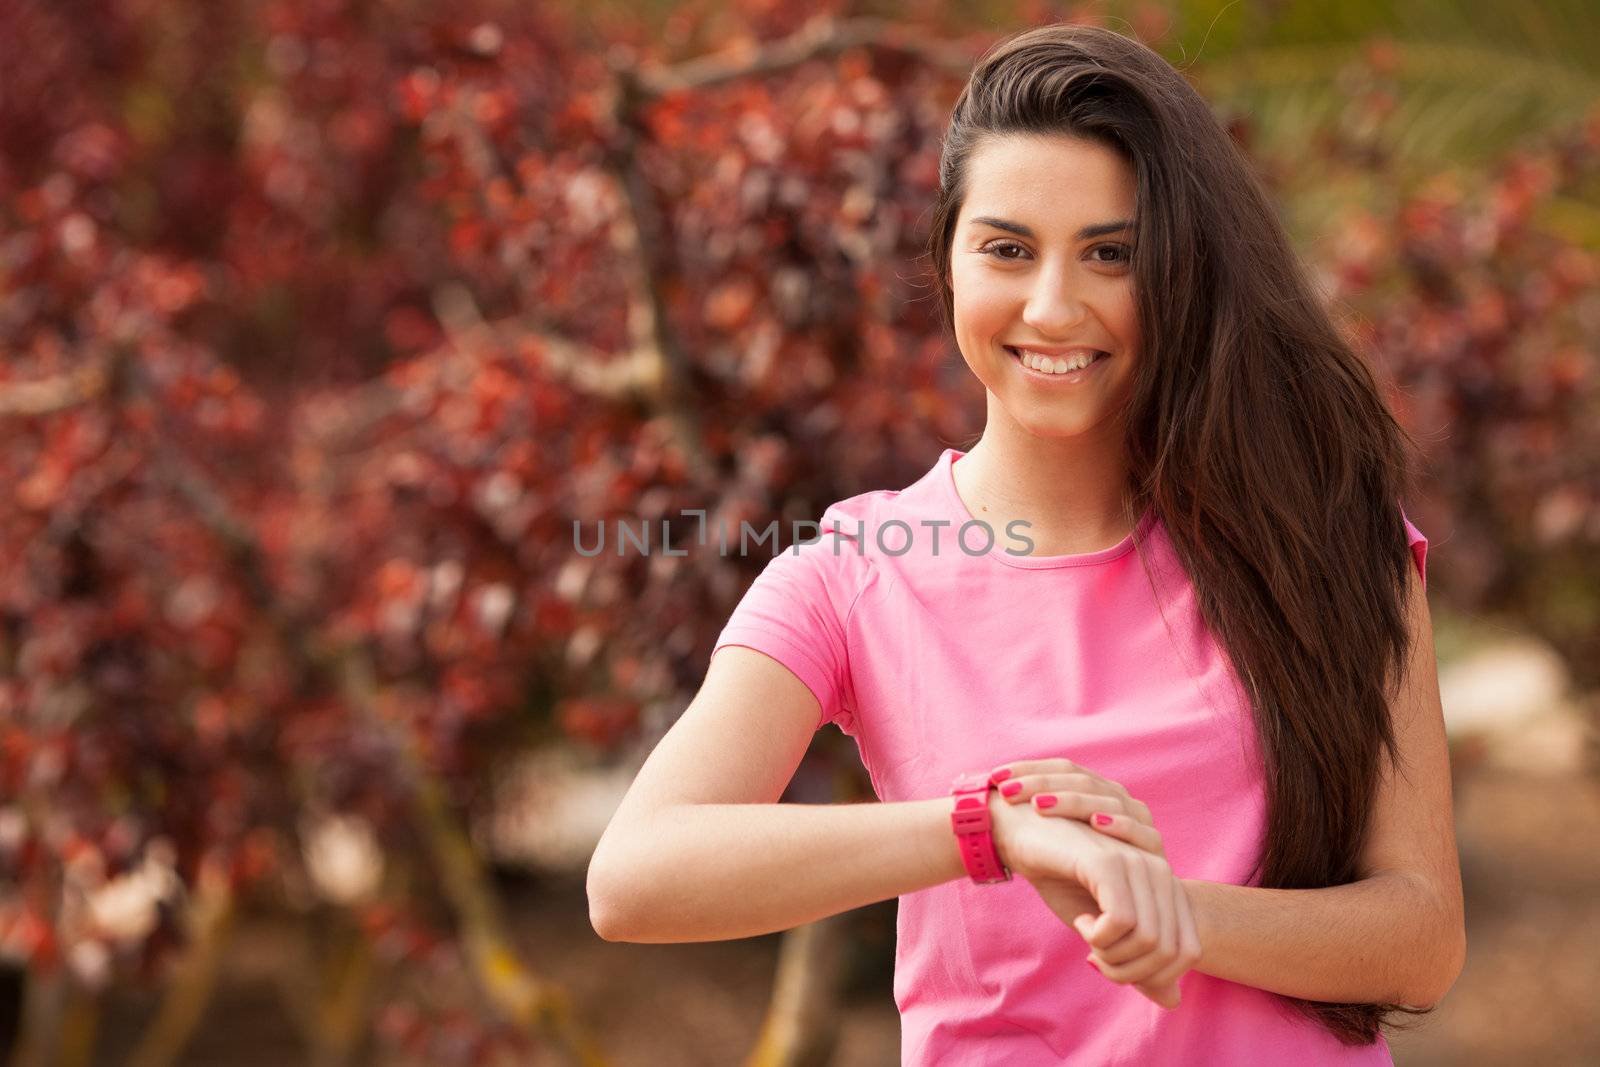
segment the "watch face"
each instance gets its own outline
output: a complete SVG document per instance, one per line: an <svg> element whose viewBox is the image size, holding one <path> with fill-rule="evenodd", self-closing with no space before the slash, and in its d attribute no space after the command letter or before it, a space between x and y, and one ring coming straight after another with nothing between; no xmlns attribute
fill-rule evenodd
<svg viewBox="0 0 1600 1067"><path fill-rule="evenodd" d="M951 789L952 792L962 792L988 788L989 783L986 775L973 772L957 774L953 781Z"/></svg>

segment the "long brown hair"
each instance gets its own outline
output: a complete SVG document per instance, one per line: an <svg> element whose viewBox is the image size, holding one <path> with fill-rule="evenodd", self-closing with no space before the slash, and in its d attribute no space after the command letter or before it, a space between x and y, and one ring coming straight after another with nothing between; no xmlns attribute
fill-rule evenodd
<svg viewBox="0 0 1600 1067"><path fill-rule="evenodd" d="M981 58L954 106L944 143L928 250L944 325L952 326L953 304L948 275L954 226L965 197L969 155L989 136L1055 134L1092 140L1122 153L1137 177L1133 265L1143 346L1126 415L1129 525L1149 506L1159 515L1195 589L1201 610L1249 695L1266 770L1268 817L1256 873L1266 888L1321 888L1356 881L1384 751L1397 762L1389 704L1409 651L1405 601L1409 552L1399 505L1411 487L1415 443L1389 412L1371 368L1345 341L1317 297L1256 174L1198 92L1167 61L1139 42L1101 27L1050 24L1003 39ZM1347 1044L1372 1044L1397 1013L1426 1014L1399 1004L1339 1004L1285 998Z"/></svg>

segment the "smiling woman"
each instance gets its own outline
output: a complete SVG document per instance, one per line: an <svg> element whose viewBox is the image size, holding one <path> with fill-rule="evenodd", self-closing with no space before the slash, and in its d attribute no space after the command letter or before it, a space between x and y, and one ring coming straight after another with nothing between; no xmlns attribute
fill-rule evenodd
<svg viewBox="0 0 1600 1067"><path fill-rule="evenodd" d="M1125 431L1118 414L1130 397L1140 340L1130 244L1106 237L1131 231L1136 187L1132 170L1119 152L1093 141L1063 136L1001 135L984 140L968 162L972 195L961 209L949 271L954 300L954 329L963 357L989 393L988 426L997 433L999 420L1049 445L1071 437L1070 450L1080 453L1092 447L1106 486L1121 486L1126 470L1100 461L1121 455L1120 438Z"/></svg>
<svg viewBox="0 0 1600 1067"><path fill-rule="evenodd" d="M1410 488L1416 447L1387 408L1370 367L1345 343L1319 301L1256 174L1191 85L1158 56L1117 33L1055 26L1024 32L996 46L981 62L952 110L927 248L942 311L966 362L984 386L989 417L981 439L953 468L955 487L976 515L1035 519L1047 544L1091 549L1113 541L1148 510L1158 514L1200 615L1252 717L1267 801L1262 849L1247 884L1294 889L1374 885L1361 876L1389 864L1374 858L1397 835L1414 851L1399 867L1423 889L1409 907L1427 918L1428 937L1385 961L1402 973L1413 959L1427 981L1377 990L1344 980L1365 963L1358 939L1324 957L1332 981L1294 987L1222 968L1233 980L1275 989L1346 1044L1383 1043L1380 1027L1409 1005L1431 1004L1459 970L1464 952L1458 868L1448 814L1449 785L1432 663L1415 658L1432 636L1405 558L1410 544L1420 573L1424 540L1399 509ZM1103 348L1109 356L1061 383L1027 371L1011 350L1072 348ZM1421 764L1430 770L1411 778L1387 770ZM1422 706L1420 724L1397 713Z"/></svg>
<svg viewBox="0 0 1600 1067"><path fill-rule="evenodd" d="M595 927L614 939L656 941L751 936L898 895L895 990L905 1065L1077 1063L1375 1065L1392 1063L1381 1026L1436 1004L1460 972L1464 946L1447 761L1423 580L1427 540L1403 514L1411 450L1368 369L1332 327L1248 164L1185 78L1144 45L1104 29L1062 25L1031 30L994 46L957 99L945 140L928 249L946 323L986 399L986 426L970 452L947 448L916 483L837 501L821 516L822 538L776 557L741 599L716 643L703 688L646 762L601 842L589 873ZM881 804L777 804L815 729L832 722L855 739ZM1022 522L1031 550L955 551L974 523L1012 532ZM942 554L938 536L881 541L886 527L948 530Z"/></svg>

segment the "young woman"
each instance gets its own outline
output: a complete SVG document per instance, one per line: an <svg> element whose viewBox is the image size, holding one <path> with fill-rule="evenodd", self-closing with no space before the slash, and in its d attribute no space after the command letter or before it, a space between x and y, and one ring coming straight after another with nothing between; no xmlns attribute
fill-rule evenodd
<svg viewBox="0 0 1600 1067"><path fill-rule="evenodd" d="M1463 966L1464 934L1447 756L1424 586L1425 538L1404 516L1410 441L1387 410L1373 376L1331 324L1252 171L1196 92L1156 53L1110 30L1052 25L1004 40L980 61L950 117L929 246L940 302L964 359L987 393L987 425L970 452L947 449L914 485L852 497L826 509L822 538L776 556L744 596L718 639L702 689L646 762L598 848L588 874L592 922L606 939L651 942L736 938L784 929L898 895L895 989L906 1065L1392 1063L1380 1024L1433 1007ZM881 804L776 804L816 729L830 722L855 738Z"/></svg>

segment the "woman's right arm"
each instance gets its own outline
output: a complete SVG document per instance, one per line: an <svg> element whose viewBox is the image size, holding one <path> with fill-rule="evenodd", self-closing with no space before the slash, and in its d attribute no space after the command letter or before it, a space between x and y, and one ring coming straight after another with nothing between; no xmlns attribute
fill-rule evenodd
<svg viewBox="0 0 1600 1067"><path fill-rule="evenodd" d="M700 691L646 760L600 840L587 872L590 923L604 940L652 943L724 940L777 932L966 875L950 822L951 798L886 803L814 804L777 803L811 743L822 710L816 697L790 670L761 652L730 644L714 653Z"/></svg>

